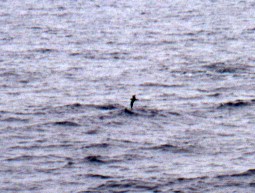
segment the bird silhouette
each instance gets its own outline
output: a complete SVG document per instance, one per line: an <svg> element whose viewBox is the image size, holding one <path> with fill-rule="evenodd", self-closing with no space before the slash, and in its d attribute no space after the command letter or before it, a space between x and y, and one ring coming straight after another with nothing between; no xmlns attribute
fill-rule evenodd
<svg viewBox="0 0 255 193"><path fill-rule="evenodd" d="M130 104L131 110L133 107L133 105L136 100L138 100L136 97L136 95L133 95L131 99L129 100L131 100Z"/></svg>

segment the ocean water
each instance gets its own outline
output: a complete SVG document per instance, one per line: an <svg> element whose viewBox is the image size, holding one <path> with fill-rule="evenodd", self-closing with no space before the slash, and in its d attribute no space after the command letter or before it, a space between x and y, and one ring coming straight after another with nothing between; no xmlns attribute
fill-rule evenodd
<svg viewBox="0 0 255 193"><path fill-rule="evenodd" d="M192 1L176 0L142 0L138 1L110 0L1 0L0 5L0 127L0 192L75 192L79 193L92 192L181 192L185 193L198 192L235 192L250 193L255 192L255 48L255 2L251 0L196 0ZM130 112L130 97L135 94L139 100Z"/></svg>

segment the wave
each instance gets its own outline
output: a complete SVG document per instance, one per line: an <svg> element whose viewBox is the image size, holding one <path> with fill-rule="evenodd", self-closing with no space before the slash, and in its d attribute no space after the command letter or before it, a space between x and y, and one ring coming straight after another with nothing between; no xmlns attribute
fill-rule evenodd
<svg viewBox="0 0 255 193"><path fill-rule="evenodd" d="M112 110L121 108L121 105L115 104L98 104L100 105L96 104L88 104L72 103L74 104L69 104L59 107L56 108L63 108L67 107L65 108L76 109L80 109L78 108L83 109L81 108L86 109L92 108L102 110Z"/></svg>
<svg viewBox="0 0 255 193"><path fill-rule="evenodd" d="M55 121L57 122L52 123L56 125L67 126L72 126L72 127L76 126L80 126L80 125L74 122L70 121Z"/></svg>
<svg viewBox="0 0 255 193"><path fill-rule="evenodd" d="M79 114L80 118L81 114L85 116L88 120L94 121L93 117L86 117L92 112L93 112L93 116L95 116L100 120L101 120L120 117L125 116L131 116L142 117L146 118L157 117L166 118L170 116L180 116L181 114L173 111L154 108L140 107L135 108L131 109L119 104L86 104L76 103L72 103L66 105L41 109L45 114L56 114L60 115L62 114L66 116L66 114L73 114L71 115ZM54 122L55 125L74 126L80 126L79 124L72 121L65 120L58 121Z"/></svg>
<svg viewBox="0 0 255 193"><path fill-rule="evenodd" d="M220 62L214 63L207 65L203 66L208 69L216 72L221 74L230 73L236 73L238 72L248 70L246 69L250 67L249 66L245 66L237 64L236 63L233 67L233 63L229 61L225 62Z"/></svg>
<svg viewBox="0 0 255 193"><path fill-rule="evenodd" d="M99 163L104 164L109 163L124 162L134 160L140 159L144 159L145 157L133 154L123 154L121 155L112 156L110 157L111 156L94 155L90 155L85 157L84 160L86 162L95 163Z"/></svg>
<svg viewBox="0 0 255 193"><path fill-rule="evenodd" d="M166 191L163 192L183 192L180 190L190 190L190 192L206 192L210 191L217 192L222 190L226 190L225 188L232 190L240 190L241 193L244 188L252 187L252 189L255 185L253 181L255 174L255 169L250 169L242 173L228 175L210 176L186 177L182 177L172 178L170 177L166 180L156 181L152 182L151 180L145 180L131 179L127 180L123 179L114 179L105 181L100 184L96 187L90 189L90 191L107 191L112 190L110 191L120 190L123 192L129 191L134 192L161 192L162 189ZM235 178L239 177L238 181ZM241 177L245 177L243 179L239 178ZM97 176L100 178L100 175Z"/></svg>
<svg viewBox="0 0 255 193"><path fill-rule="evenodd" d="M224 178L239 177L249 177L254 176L255 178L255 169L250 169L246 171L241 173L232 174L226 175L222 175L216 177L218 178Z"/></svg>
<svg viewBox="0 0 255 193"><path fill-rule="evenodd" d="M142 180L138 180L132 179L134 180L109 180L101 184L97 187L94 188L90 188L89 191L100 191L109 192L111 189L111 192L145 192L143 191L150 192L158 192L159 186L160 184L155 183L151 182L147 182Z"/></svg>
<svg viewBox="0 0 255 193"><path fill-rule="evenodd" d="M79 103L74 103L72 104L65 105L68 107L74 108L81 107L83 105Z"/></svg>
<svg viewBox="0 0 255 193"><path fill-rule="evenodd" d="M94 156L90 155L92 156L88 156L84 158L86 161L96 163L104 163L106 162L102 160L104 159L100 156L98 155L92 155Z"/></svg>
<svg viewBox="0 0 255 193"><path fill-rule="evenodd" d="M10 122L27 122L25 123L29 122L29 119L24 119L12 117L8 117L10 118L6 118L1 121Z"/></svg>
<svg viewBox="0 0 255 193"><path fill-rule="evenodd" d="M142 84L139 86L153 87L162 87L166 88L171 87L176 87L179 85L172 85L161 83L160 83L147 82Z"/></svg>
<svg viewBox="0 0 255 193"><path fill-rule="evenodd" d="M99 131L96 129L92 129L90 130L89 130L85 133L89 135L94 135L98 133Z"/></svg>
<svg viewBox="0 0 255 193"><path fill-rule="evenodd" d="M146 148L143 149L155 150L166 151L170 151L174 153L186 153L190 151L186 149L184 149L184 148L169 144L163 144L161 145L154 146Z"/></svg>
<svg viewBox="0 0 255 193"><path fill-rule="evenodd" d="M167 111L167 110L156 109L152 109L138 108L131 110L127 108L126 108L120 112L120 114L131 115L146 117L153 117L157 116L162 117L167 117L168 115L172 115L179 116L180 114L176 112Z"/></svg>
<svg viewBox="0 0 255 193"><path fill-rule="evenodd" d="M110 176L103 175L97 174L88 174L85 176L95 178L106 179L113 178Z"/></svg>
<svg viewBox="0 0 255 193"><path fill-rule="evenodd" d="M87 104L73 103L75 104L70 104L57 108L69 108L64 110L67 110L65 111L78 109L83 110L87 110L92 109L106 111L110 111L109 114L100 115L100 119L102 119L117 116L130 115L134 116L153 117L157 116L166 117L172 115L179 116L180 114L176 112L169 111L160 109L140 108L136 108L132 109L132 110L126 107L119 104Z"/></svg>
<svg viewBox="0 0 255 193"><path fill-rule="evenodd" d="M237 99L239 100L225 102L220 104L218 108L231 107L241 107L245 106L250 105L254 102L255 102L255 100L245 100Z"/></svg>
<svg viewBox="0 0 255 193"><path fill-rule="evenodd" d="M31 160L35 158L35 156L23 155L14 157L11 158L7 158L6 161L24 161Z"/></svg>
<svg viewBox="0 0 255 193"><path fill-rule="evenodd" d="M255 169L250 169L242 173L236 174L231 175L234 177L243 176L255 176Z"/></svg>
<svg viewBox="0 0 255 193"><path fill-rule="evenodd" d="M112 110L117 109L121 106L110 104L108 105L94 105L95 108L102 110Z"/></svg>
<svg viewBox="0 0 255 193"><path fill-rule="evenodd" d="M110 144L106 143L96 143L98 144L93 144L87 145L83 148L105 148L110 146Z"/></svg>
<svg viewBox="0 0 255 193"><path fill-rule="evenodd" d="M114 159L106 156L96 155L90 155L86 157L85 156L84 161L87 162L94 163L103 164L117 162L121 160Z"/></svg>
<svg viewBox="0 0 255 193"><path fill-rule="evenodd" d="M57 50L49 48L37 48L39 49L32 50L30 51L40 52L41 53L45 53L56 52Z"/></svg>

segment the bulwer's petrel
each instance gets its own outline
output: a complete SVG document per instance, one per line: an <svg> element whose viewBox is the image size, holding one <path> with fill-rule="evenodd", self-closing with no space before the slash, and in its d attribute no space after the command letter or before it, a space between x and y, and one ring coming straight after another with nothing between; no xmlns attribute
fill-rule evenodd
<svg viewBox="0 0 255 193"><path fill-rule="evenodd" d="M129 100L131 100L130 104L131 110L133 107L133 105L136 100L138 100L136 97L136 95L133 95L131 99Z"/></svg>

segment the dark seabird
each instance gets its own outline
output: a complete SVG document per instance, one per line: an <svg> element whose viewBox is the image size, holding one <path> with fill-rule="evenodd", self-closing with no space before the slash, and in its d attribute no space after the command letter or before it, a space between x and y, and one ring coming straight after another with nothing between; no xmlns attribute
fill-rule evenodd
<svg viewBox="0 0 255 193"><path fill-rule="evenodd" d="M136 95L133 95L131 99L129 100L131 100L130 104L131 110L133 107L133 105L136 100L138 100L136 97Z"/></svg>

